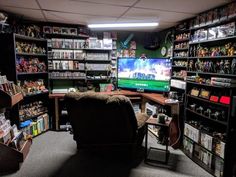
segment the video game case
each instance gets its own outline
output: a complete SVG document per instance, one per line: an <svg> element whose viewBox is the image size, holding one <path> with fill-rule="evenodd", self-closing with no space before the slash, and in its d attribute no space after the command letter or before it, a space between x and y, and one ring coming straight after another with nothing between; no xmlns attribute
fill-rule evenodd
<svg viewBox="0 0 236 177"><path fill-rule="evenodd" d="M211 81L223 82L230 83L236 83L236 80L234 79L226 78L212 77L211 76Z"/></svg>
<svg viewBox="0 0 236 177"><path fill-rule="evenodd" d="M225 87L236 87L236 83L228 83L213 81L211 81L211 85Z"/></svg>
<svg viewBox="0 0 236 177"><path fill-rule="evenodd" d="M212 150L213 137L201 132L200 144L209 150Z"/></svg>

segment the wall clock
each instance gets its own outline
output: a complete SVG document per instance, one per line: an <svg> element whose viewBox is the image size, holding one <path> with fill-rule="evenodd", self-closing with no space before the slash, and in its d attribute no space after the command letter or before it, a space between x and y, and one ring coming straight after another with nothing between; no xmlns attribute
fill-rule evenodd
<svg viewBox="0 0 236 177"><path fill-rule="evenodd" d="M166 56L167 53L167 49L164 45L161 49L161 54L162 56Z"/></svg>

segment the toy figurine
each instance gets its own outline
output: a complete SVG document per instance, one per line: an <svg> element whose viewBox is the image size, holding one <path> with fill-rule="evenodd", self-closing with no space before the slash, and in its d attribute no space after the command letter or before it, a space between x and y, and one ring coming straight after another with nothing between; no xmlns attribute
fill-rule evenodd
<svg viewBox="0 0 236 177"><path fill-rule="evenodd" d="M193 60L190 60L189 64L188 65L188 69L189 71L193 71L194 70L193 66L194 66Z"/></svg>
<svg viewBox="0 0 236 177"><path fill-rule="evenodd" d="M210 61L209 64L209 72L214 72L214 65L212 61Z"/></svg>
<svg viewBox="0 0 236 177"><path fill-rule="evenodd" d="M232 74L236 74L236 60L235 57L232 61L231 66L231 72Z"/></svg>
<svg viewBox="0 0 236 177"><path fill-rule="evenodd" d="M224 73L224 61L222 59L220 62L220 72L218 73Z"/></svg>
<svg viewBox="0 0 236 177"><path fill-rule="evenodd" d="M228 56L233 56L235 52L235 50L234 46L231 46L229 50L228 49L228 53L229 51Z"/></svg>
<svg viewBox="0 0 236 177"><path fill-rule="evenodd" d="M217 48L212 48L211 55L212 57L217 56Z"/></svg>
<svg viewBox="0 0 236 177"><path fill-rule="evenodd" d="M230 74L230 64L229 60L225 60L224 67L224 73L226 74Z"/></svg>

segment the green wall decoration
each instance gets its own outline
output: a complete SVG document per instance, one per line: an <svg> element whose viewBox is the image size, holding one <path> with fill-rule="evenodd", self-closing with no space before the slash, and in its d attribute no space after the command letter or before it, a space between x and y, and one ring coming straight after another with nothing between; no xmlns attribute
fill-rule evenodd
<svg viewBox="0 0 236 177"><path fill-rule="evenodd" d="M118 32L117 47L117 49L118 51L122 49L122 46L119 44L123 41L125 41L130 34L134 34L133 35L132 41L135 41L136 43L136 57L138 57L142 55L143 53L147 55L148 58L152 58L163 57L161 53L161 50L164 45L167 49L168 50L172 45L171 36L172 38L172 29L169 29L164 31L159 32L151 33L147 34L147 32ZM146 36L151 34L159 41L160 47L155 50L151 50L145 49L146 42L149 42L146 40L151 40L147 38L148 37ZM149 37L150 39L150 36Z"/></svg>

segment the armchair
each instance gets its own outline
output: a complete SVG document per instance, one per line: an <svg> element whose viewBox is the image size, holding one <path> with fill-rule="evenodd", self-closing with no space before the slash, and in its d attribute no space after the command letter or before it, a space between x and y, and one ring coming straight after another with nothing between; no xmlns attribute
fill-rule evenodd
<svg viewBox="0 0 236 177"><path fill-rule="evenodd" d="M78 149L85 147L91 148L94 147L98 148L99 147L111 149L119 147L134 147L141 146L144 136L145 132L145 128L144 126L145 122L149 117L145 114L140 113L135 115L131 102L128 97L120 95L110 95L102 94L91 92L86 92L84 93L70 93L66 94L65 99L67 105L68 115L72 126L73 132L73 137L77 144Z"/></svg>

